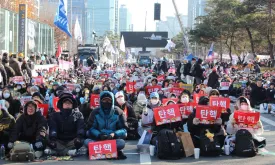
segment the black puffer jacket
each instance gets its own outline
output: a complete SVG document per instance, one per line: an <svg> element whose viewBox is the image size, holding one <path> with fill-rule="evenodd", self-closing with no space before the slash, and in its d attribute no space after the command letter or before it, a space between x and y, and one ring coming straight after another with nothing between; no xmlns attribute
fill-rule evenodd
<svg viewBox="0 0 275 165"><path fill-rule="evenodd" d="M13 116L11 115L5 110L0 109L1 112L2 110L2 115L0 115L0 137L5 136L9 136L11 131L15 125L15 120Z"/></svg>
<svg viewBox="0 0 275 165"><path fill-rule="evenodd" d="M39 140L41 140L41 138L45 138L40 134L46 134L48 126L45 118L40 111L35 112L35 114L31 115L31 116L27 114L26 110L28 105L31 103L29 102L25 105L24 109L24 113L16 120L16 124L14 128L10 137L10 142L14 142L18 140L21 141L26 141L30 143L33 143ZM32 104L36 104L32 101L31 100ZM37 110L37 105L36 108Z"/></svg>

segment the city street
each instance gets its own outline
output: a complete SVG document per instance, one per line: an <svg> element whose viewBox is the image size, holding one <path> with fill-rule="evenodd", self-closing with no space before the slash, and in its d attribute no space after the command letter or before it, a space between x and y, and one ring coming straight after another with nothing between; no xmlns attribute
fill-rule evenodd
<svg viewBox="0 0 275 165"><path fill-rule="evenodd" d="M104 160L96 161L89 161L87 157L83 157L75 158L74 161L49 161L39 162L27 163L30 164L36 164L41 163L44 165L60 165L64 164L69 165L84 165L89 164L98 165L121 164L143 164L166 165L171 165L175 163L178 164L198 164L198 165L202 164L223 165L221 164L232 165L241 164L241 163L253 165L275 165L275 126L274 117L268 114L262 114L261 119L263 123L265 131L263 135L267 140L267 146L264 151L264 153L261 152L258 156L251 158L243 158L228 156L212 157L214 158L203 157L196 161L193 157L187 158L183 158L179 160L171 161L173 160L160 160L156 157L152 157L148 154L138 154L136 148L137 141L131 141L127 142L126 148L124 151L128 158L125 160L112 160L108 161ZM26 164L26 162L22 163L17 163L2 161L1 159L0 164L11 164L9 165L18 164Z"/></svg>

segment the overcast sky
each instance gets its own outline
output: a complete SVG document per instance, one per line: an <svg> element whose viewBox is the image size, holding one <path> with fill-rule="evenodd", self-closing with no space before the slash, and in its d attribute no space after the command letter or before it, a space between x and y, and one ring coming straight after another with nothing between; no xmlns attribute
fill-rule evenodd
<svg viewBox="0 0 275 165"><path fill-rule="evenodd" d="M134 25L134 30L137 31L144 31L145 27L145 14L147 10L147 31L154 31L155 29L156 22L154 20L154 3L159 2L157 3L161 3L161 18L162 20L166 20L166 16L175 16L175 10L173 5L172 0L119 0L120 4L124 4L129 8L132 15L132 22ZM188 11L188 0L176 0L176 3L178 7L180 14L187 15Z"/></svg>

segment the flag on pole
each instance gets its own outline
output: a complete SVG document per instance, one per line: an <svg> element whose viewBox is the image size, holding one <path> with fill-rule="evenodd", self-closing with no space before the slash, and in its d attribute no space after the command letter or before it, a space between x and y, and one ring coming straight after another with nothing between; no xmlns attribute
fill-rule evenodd
<svg viewBox="0 0 275 165"><path fill-rule="evenodd" d="M70 33L68 21L66 8L65 7L64 0L59 0L59 5L57 9L56 15L54 19L54 24L60 29L65 32L65 33L71 37L72 37L71 33Z"/></svg>
<svg viewBox="0 0 275 165"><path fill-rule="evenodd" d="M111 43L107 36L106 36L103 44L103 48L105 48L111 44Z"/></svg>
<svg viewBox="0 0 275 165"><path fill-rule="evenodd" d="M171 49L171 48L175 48L176 44L171 41L172 40L167 40L167 45L165 46L165 50L166 48L170 53Z"/></svg>
<svg viewBox="0 0 275 165"><path fill-rule="evenodd" d="M122 34L120 45L120 49L122 52L126 52L125 44L123 35Z"/></svg>
<svg viewBox="0 0 275 165"><path fill-rule="evenodd" d="M114 49L112 45L113 44L110 44L106 46L106 51L111 53L112 51L113 53Z"/></svg>
<svg viewBox="0 0 275 165"><path fill-rule="evenodd" d="M59 43L58 46L56 53L56 56L57 58L61 55L62 51L62 49Z"/></svg>
<svg viewBox="0 0 275 165"><path fill-rule="evenodd" d="M80 44L82 41L82 35L81 28L77 17L76 20L76 24L75 22L74 32L75 38Z"/></svg>
<svg viewBox="0 0 275 165"><path fill-rule="evenodd" d="M212 43L210 48L209 51L208 56L212 56L214 52L213 50L214 48L214 43Z"/></svg>

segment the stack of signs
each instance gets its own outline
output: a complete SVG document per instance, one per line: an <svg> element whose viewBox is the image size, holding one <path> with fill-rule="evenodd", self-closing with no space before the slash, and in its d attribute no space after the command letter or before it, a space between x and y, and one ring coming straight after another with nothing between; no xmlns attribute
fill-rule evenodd
<svg viewBox="0 0 275 165"><path fill-rule="evenodd" d="M188 103L184 104L179 104L180 114L181 112L182 119L187 119L192 112L193 114L193 109L195 108L197 104L193 103Z"/></svg>
<svg viewBox="0 0 275 165"><path fill-rule="evenodd" d="M196 118L198 118L199 119L201 124L215 124L215 122L219 117L220 119L221 114L221 110L219 108L211 106L204 106L198 105L196 108Z"/></svg>
<svg viewBox="0 0 275 165"><path fill-rule="evenodd" d="M48 115L49 105L47 104L38 104L38 108L41 112L44 117L47 117Z"/></svg>
<svg viewBox="0 0 275 165"><path fill-rule="evenodd" d="M181 115L178 104L177 106L175 103L174 105L170 105L163 107L158 107L153 109L154 113L154 117L156 124L157 125L161 125L169 123L177 122L183 120L181 119Z"/></svg>
<svg viewBox="0 0 275 165"><path fill-rule="evenodd" d="M16 76L12 78L9 79L12 81L14 82L12 83L19 84L24 84L24 77L22 76Z"/></svg>
<svg viewBox="0 0 275 165"><path fill-rule="evenodd" d="M236 124L232 126L236 128L242 128L257 129L261 127L259 123L260 119L260 112L245 112L236 110L234 113L234 118L236 122Z"/></svg>
<svg viewBox="0 0 275 165"><path fill-rule="evenodd" d="M20 99L21 105L24 105L28 102L32 100L32 96L22 96Z"/></svg>
<svg viewBox="0 0 275 165"><path fill-rule="evenodd" d="M217 97L212 97L214 96L210 97L209 105L211 106L218 107L221 109L222 113L227 113L227 109L231 108L230 107L230 100L229 98Z"/></svg>
<svg viewBox="0 0 275 165"><path fill-rule="evenodd" d="M99 107L100 103L100 96L96 94L92 94L90 98L90 107L96 108L94 107Z"/></svg>
<svg viewBox="0 0 275 165"><path fill-rule="evenodd" d="M159 92L157 91L161 90L161 86L157 85L155 86L147 86L146 89L146 94L149 95L153 92Z"/></svg>
<svg viewBox="0 0 275 165"><path fill-rule="evenodd" d="M117 158L117 149L116 140L107 140L105 141L91 142L88 144L89 154L89 160L93 160L108 159Z"/></svg>
<svg viewBox="0 0 275 165"><path fill-rule="evenodd" d="M32 78L34 85L42 85L43 83L43 77L41 76L36 77Z"/></svg>

